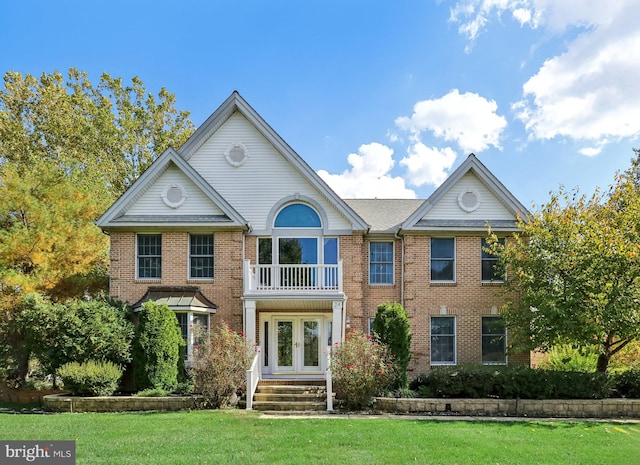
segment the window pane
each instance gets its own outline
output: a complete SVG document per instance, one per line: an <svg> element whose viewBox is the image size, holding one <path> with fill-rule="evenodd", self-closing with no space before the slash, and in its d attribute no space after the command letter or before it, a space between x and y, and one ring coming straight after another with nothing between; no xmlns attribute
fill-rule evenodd
<svg viewBox="0 0 640 465"><path fill-rule="evenodd" d="M454 259L454 238L431 238L431 258L439 258Z"/></svg>
<svg viewBox="0 0 640 465"><path fill-rule="evenodd" d="M451 364L455 363L455 317L431 317L431 363L437 364L446 363Z"/></svg>
<svg viewBox="0 0 640 465"><path fill-rule="evenodd" d="M431 254L430 258L431 276L431 281L454 281L455 277L455 242L454 238L431 238Z"/></svg>
<svg viewBox="0 0 640 465"><path fill-rule="evenodd" d="M498 260L496 256L491 254L485 250L488 246L486 239L482 239L482 281L504 281L504 270L496 269L496 265L498 264ZM504 238L499 238L498 241L500 244L504 244Z"/></svg>
<svg viewBox="0 0 640 465"><path fill-rule="evenodd" d="M190 278L214 278L214 236L211 234L190 234Z"/></svg>
<svg viewBox="0 0 640 465"><path fill-rule="evenodd" d="M278 228L283 228L290 227L297 228L302 227L317 228L321 228L321 222L317 213L309 206L302 204L291 204L282 209L277 216L275 222L274 226Z"/></svg>
<svg viewBox="0 0 640 465"><path fill-rule="evenodd" d="M506 332L504 323L501 317L482 317L482 359L483 363L492 364L490 363L502 364L506 363Z"/></svg>
<svg viewBox="0 0 640 465"><path fill-rule="evenodd" d="M338 238L324 238L324 264L338 264Z"/></svg>
<svg viewBox="0 0 640 465"><path fill-rule="evenodd" d="M279 255L278 259L280 264L318 264L317 238L279 238Z"/></svg>
<svg viewBox="0 0 640 465"><path fill-rule="evenodd" d="M137 235L138 269L138 278L161 278L161 234L154 234L152 235Z"/></svg>
<svg viewBox="0 0 640 465"><path fill-rule="evenodd" d="M370 242L370 257L369 280L370 284L393 284L393 242Z"/></svg>

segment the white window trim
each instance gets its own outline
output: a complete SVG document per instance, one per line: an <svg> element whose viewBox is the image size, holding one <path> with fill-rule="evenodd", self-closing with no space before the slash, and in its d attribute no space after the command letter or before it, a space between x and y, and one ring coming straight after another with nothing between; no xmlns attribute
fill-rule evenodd
<svg viewBox="0 0 640 465"><path fill-rule="evenodd" d="M488 280L482 279L483 262L489 259L486 259L482 257L484 238L481 238L481 242L480 255L481 261L480 265L481 265L480 269L481 275L481 283L484 284L493 284L493 283L497 284L504 283L506 280L506 269L505 271L503 279L496 279ZM498 238L501 239L506 240L503 238Z"/></svg>
<svg viewBox="0 0 640 465"><path fill-rule="evenodd" d="M430 237L429 262L429 273L430 283L437 284L455 284L457 277L457 238L449 236L444 236L440 237ZM454 239L453 262L453 280L433 280L431 277L432 246L432 239Z"/></svg>
<svg viewBox="0 0 640 465"><path fill-rule="evenodd" d="M504 338L504 362L485 362L483 359L482 364L485 365L489 365L504 366L508 365L508 356L507 352L508 342L508 333L505 325ZM502 318L498 315L481 315L481 323L483 318ZM481 325L481 358L482 356L482 338L486 335L482 331L482 324Z"/></svg>
<svg viewBox="0 0 640 465"><path fill-rule="evenodd" d="M429 360L431 366L453 366L457 365L457 318L452 315L431 315L429 321ZM432 342L431 337L432 324L431 323L433 318L453 318L454 323L453 336L453 362L447 361L432 361L433 349L431 343Z"/></svg>
<svg viewBox="0 0 640 465"><path fill-rule="evenodd" d="M187 365L192 361L195 343L195 334L193 329L194 323L194 315L203 315L207 317L207 325L208 331L210 334L211 324L211 314L204 312L184 311L178 310L173 310L177 314L187 314L187 336L186 355L185 362Z"/></svg>
<svg viewBox="0 0 640 465"><path fill-rule="evenodd" d="M162 279L163 270L162 261L163 252L162 254L162 233L148 232L150 233L136 233L135 242L135 260L134 264L135 270L135 277L136 281L153 282L160 282ZM161 248L160 261L161 271L159 277L140 277L140 272L139 263L138 258L139 260L139 236L148 236L150 235L160 235L160 244Z"/></svg>
<svg viewBox="0 0 640 465"><path fill-rule="evenodd" d="M187 263L187 278L189 282L213 282L215 279L215 263L216 265L215 256L215 252L216 248L215 245L215 233L189 233L188 236ZM213 277L191 277L191 239L192 235L211 235L213 238Z"/></svg>
<svg viewBox="0 0 640 465"><path fill-rule="evenodd" d="M392 286L395 284L395 242L392 240L375 240L369 241L368 260L368 282L369 286L377 287ZM387 283L372 283L371 278L371 243L390 243L392 251L391 270L391 282Z"/></svg>

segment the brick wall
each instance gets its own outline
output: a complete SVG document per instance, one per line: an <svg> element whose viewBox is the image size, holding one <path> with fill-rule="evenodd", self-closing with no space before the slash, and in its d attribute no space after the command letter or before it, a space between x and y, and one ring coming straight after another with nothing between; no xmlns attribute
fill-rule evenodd
<svg viewBox="0 0 640 465"><path fill-rule="evenodd" d="M188 280L189 260L189 232L162 232L162 279L136 279L136 234L132 232L111 232L111 270L110 293L112 297L133 304L146 294L148 286L198 286L206 297L218 306L217 314L212 318L212 325L224 321L237 330L242 330L242 231L224 231L214 233L214 280Z"/></svg>
<svg viewBox="0 0 640 465"><path fill-rule="evenodd" d="M394 284L369 286L369 241L360 235L339 237L339 255L343 262L343 276L344 290L347 296L346 311L351 320L351 329L367 332L368 319L375 316L378 305L387 301L403 302L411 321L413 357L409 367L409 379L430 369L430 317L444 314L456 317L456 347L458 364L481 362L481 317L498 312L505 299L497 296L502 287L498 284L482 284L481 279L481 236L461 236L456 238L456 283L430 283L430 238L426 236L406 236L404 242L404 297L402 290L402 240L394 240L395 257ZM198 285L206 297L218 305L218 311L212 322L225 321L238 330L242 329L242 231L225 231L215 233L214 247L215 259L215 276L213 280L188 280L188 232L166 232L162 234L162 280L137 280L135 276L136 237L134 232L112 232L111 237L111 296L133 304L144 295L149 285ZM257 237L249 236L245 238L245 257L256 264ZM526 354L509 356L509 363L528 363L530 358Z"/></svg>

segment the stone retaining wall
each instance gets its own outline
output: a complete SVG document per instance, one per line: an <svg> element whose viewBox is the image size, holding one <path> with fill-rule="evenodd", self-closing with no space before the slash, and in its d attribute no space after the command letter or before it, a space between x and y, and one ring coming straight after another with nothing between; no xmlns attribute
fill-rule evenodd
<svg viewBox="0 0 640 465"><path fill-rule="evenodd" d="M78 397L66 395L51 395L43 397L43 406L45 410L53 412L69 412L73 413L94 412L151 411L173 411L204 408L204 399L198 396L176 397L138 397L134 396L126 397Z"/></svg>
<svg viewBox="0 0 640 465"><path fill-rule="evenodd" d="M499 416L542 417L587 418L640 418L640 399L567 400L537 400L519 399L515 400L493 399L446 399L432 398L422 399L400 398L376 398L375 410L391 413L419 413L439 415Z"/></svg>

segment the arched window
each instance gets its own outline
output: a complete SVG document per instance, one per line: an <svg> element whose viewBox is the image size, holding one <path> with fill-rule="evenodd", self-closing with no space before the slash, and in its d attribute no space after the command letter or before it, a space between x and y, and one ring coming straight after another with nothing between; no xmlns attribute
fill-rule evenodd
<svg viewBox="0 0 640 465"><path fill-rule="evenodd" d="M322 227L321 221L319 216L314 209L304 204L299 203L296 203L285 206L278 214L274 223L274 227L279 228L318 228Z"/></svg>

